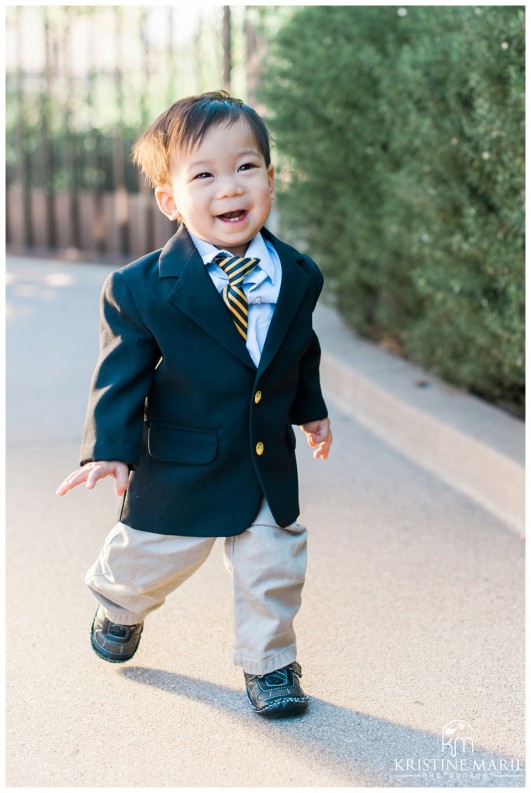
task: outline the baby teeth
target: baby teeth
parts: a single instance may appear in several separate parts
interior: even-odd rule
[[[235,220],[239,219],[244,215],[244,211],[242,210],[238,210],[240,211],[235,211],[222,214],[220,217],[225,220]]]

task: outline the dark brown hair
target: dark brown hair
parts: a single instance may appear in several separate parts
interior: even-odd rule
[[[264,122],[254,109],[223,91],[216,91],[180,99],[159,116],[135,143],[132,150],[132,160],[142,171],[153,187],[169,183],[173,157],[178,149],[187,149],[201,143],[208,131],[214,127],[224,123],[231,125],[242,118],[247,122],[255,137],[259,149],[264,158],[267,168],[270,164],[270,136]]]

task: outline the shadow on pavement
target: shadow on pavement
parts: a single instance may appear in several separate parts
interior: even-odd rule
[[[352,785],[400,787],[525,787],[524,761],[471,747],[464,753],[456,746],[455,758],[449,745],[443,753],[441,736],[377,718],[333,704],[312,696],[308,713],[300,718],[268,720],[252,713],[243,690],[237,690],[199,679],[149,667],[131,666],[119,670],[120,674],[134,682],[154,687],[220,710],[232,717],[246,721],[245,730],[267,731],[271,738],[280,737],[284,749],[288,748],[299,755],[306,752],[308,763],[326,764],[330,769],[352,780]]]

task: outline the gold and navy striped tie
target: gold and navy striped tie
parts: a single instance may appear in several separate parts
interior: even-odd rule
[[[212,261],[218,265],[227,275],[230,283],[222,289],[223,300],[231,312],[236,328],[245,341],[247,335],[248,319],[248,302],[243,287],[244,278],[256,267],[261,259],[255,258],[241,258],[224,253],[215,256]]]

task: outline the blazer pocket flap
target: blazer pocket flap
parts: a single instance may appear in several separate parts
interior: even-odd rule
[[[216,457],[218,444],[217,434],[215,430],[203,430],[177,427],[173,425],[151,423],[148,432],[148,449],[150,456],[159,461],[163,462],[187,464],[206,464],[213,461]]]

